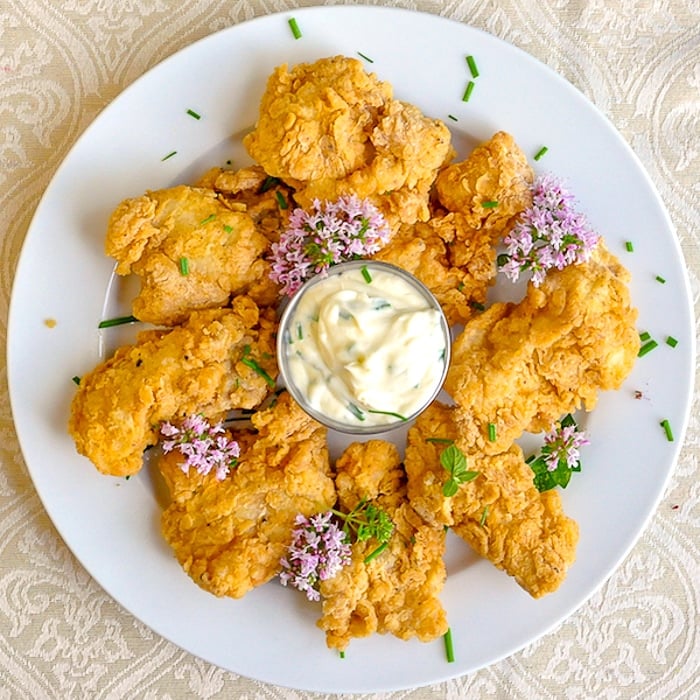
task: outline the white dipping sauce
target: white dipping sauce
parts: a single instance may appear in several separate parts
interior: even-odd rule
[[[448,352],[449,332],[441,312],[423,291],[391,266],[364,261],[360,264],[347,264],[341,272],[332,268],[329,275],[300,290],[285,324],[282,345],[285,355],[287,380],[314,411],[337,422],[351,426],[384,426],[411,417],[423,408],[436,393],[443,379]]]

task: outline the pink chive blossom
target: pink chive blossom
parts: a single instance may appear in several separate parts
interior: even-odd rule
[[[163,441],[162,446],[163,452],[167,453],[177,449],[187,458],[181,466],[183,472],[188,473],[190,468],[195,468],[200,474],[206,475],[214,468],[217,480],[221,481],[228,475],[230,468],[234,466],[240,454],[239,443],[226,437],[222,421],[212,426],[202,415],[193,415],[184,419],[179,428],[169,422],[162,422],[160,430],[161,436],[168,439]]]
[[[588,445],[590,441],[584,431],[579,430],[576,424],[572,421],[563,421],[544,436],[545,444],[542,450],[543,455],[548,471],[552,472],[556,470],[560,462],[564,460],[569,469],[576,469],[580,463],[579,448]]]
[[[576,199],[564,188],[559,180],[549,173],[537,177],[532,187],[533,203],[520,216],[512,230],[504,239],[506,253],[499,257],[500,269],[511,281],[516,282],[521,272],[530,271],[532,275],[532,283],[537,287],[542,283],[548,270],[554,268],[561,270],[568,265],[587,261],[599,239],[598,235],[593,231],[583,214],[576,210]]]
[[[280,574],[280,582],[284,585],[290,585],[305,593],[310,601],[320,601],[319,582],[332,578],[344,566],[350,563],[351,555],[351,547],[346,534],[335,524],[331,510],[311,516],[308,518],[300,514],[295,519],[296,528],[292,531],[292,542],[288,548],[286,557],[281,559],[282,570]]]
[[[314,200],[311,212],[297,207],[291,214],[288,228],[281,236],[279,242],[272,244],[272,267],[269,278],[282,285],[282,294],[292,296],[306,280],[315,274],[325,274],[329,267],[340,262],[370,255],[378,251],[389,240],[390,230],[383,216],[373,204],[354,195],[340,197],[336,202]]]

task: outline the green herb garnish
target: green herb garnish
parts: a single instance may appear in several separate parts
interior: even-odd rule
[[[673,348],[675,348],[678,344],[678,340],[674,337],[669,335],[666,339],[666,344]]]
[[[495,442],[497,438],[496,427],[497,426],[493,423],[489,423],[488,426],[488,438],[490,442]]]
[[[72,377],[72,381],[77,385],[80,385],[81,378],[77,375]]]
[[[302,33],[295,18],[290,18],[288,21],[289,26],[295,39],[301,39]]]
[[[348,409],[358,420],[363,421],[366,419],[361,409],[352,403],[348,403]]]
[[[474,58],[472,55],[467,55],[466,59],[470,72],[473,78],[477,78],[479,76],[479,72]]]
[[[189,108],[186,112],[187,114],[197,120],[201,120],[201,115],[195,111]]]
[[[386,415],[390,416],[395,417],[402,421],[406,421],[409,419],[404,416],[398,413],[389,411],[384,411],[378,410],[368,409],[367,413]]]
[[[448,627],[447,632],[443,636],[445,648],[446,658],[448,663],[453,663],[455,660],[453,642],[451,628]]]
[[[212,214],[201,221],[200,221],[199,225],[201,226],[206,224],[216,219],[216,214]]]
[[[246,345],[243,350],[243,354],[241,358],[241,362],[260,375],[271,388],[275,388],[276,383],[270,376],[253,358],[249,357],[250,350],[250,346]]]
[[[653,339],[649,340],[641,346],[638,353],[638,357],[642,357],[650,352],[658,346],[657,341]]]
[[[164,156],[161,160],[161,161],[165,161],[171,158],[178,153],[174,150]]]
[[[464,94],[463,93],[462,101],[467,102],[469,101],[475,85],[474,81],[472,79],[467,85]]]
[[[483,527],[486,521],[488,514],[489,510],[489,506],[487,505],[486,505],[483,510],[482,514],[480,518],[479,525]]]
[[[368,284],[372,282],[372,277],[366,265],[361,266],[361,272],[364,280]]]
[[[542,146],[537,152],[534,156],[534,161],[539,161],[548,151],[548,147],[544,146]]]
[[[625,247],[627,252],[634,252],[634,247],[632,242],[630,241],[626,241],[625,243]]]
[[[179,266],[180,274],[186,277],[189,273],[189,262],[187,257],[179,257]]]
[[[275,192],[275,196],[280,209],[285,210],[288,208],[288,203],[283,194],[278,190]]]
[[[482,207],[485,208],[496,208],[498,205],[498,201],[489,200],[491,201],[486,201],[482,202]]]
[[[440,463],[450,476],[443,486],[443,495],[447,497],[455,496],[461,484],[471,481],[478,476],[479,472],[467,470],[467,459],[463,452],[455,445],[451,444],[443,450],[440,456]]]
[[[666,283],[666,279],[659,275],[656,275],[655,279],[659,282],[659,283],[664,284]]]
[[[454,444],[454,440],[446,438],[432,437],[424,439],[429,443],[434,443],[452,445]]]
[[[108,319],[99,322],[98,327],[100,329],[111,327],[138,322],[138,319],[132,315],[128,315],[130,316],[125,316]]]
[[[374,63],[373,59],[370,58],[361,52],[359,51],[358,50],[357,54],[366,61],[370,63]]]
[[[660,425],[663,429],[665,433],[666,437],[669,442],[673,442],[674,438],[670,423],[667,418],[660,422]]]

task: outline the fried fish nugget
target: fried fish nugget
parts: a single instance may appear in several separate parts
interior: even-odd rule
[[[221,201],[217,193],[211,190],[180,185],[172,188],[148,192],[144,195],[121,202],[110,217],[105,244],[106,253],[116,259],[118,275],[133,273],[140,277],[141,288],[133,303],[133,314],[141,320],[159,325],[173,325],[183,322],[192,310],[227,306],[232,295],[245,292],[259,278],[261,257],[269,249],[269,242],[258,230],[243,206],[234,210]]]
[[[278,67],[271,76],[261,102],[260,115],[254,131],[244,138],[244,142],[251,156],[268,172],[295,188],[295,199],[300,206],[309,207],[315,199],[334,201],[340,196],[353,194],[370,200],[386,217],[394,230],[401,223],[411,223],[429,218],[428,201],[430,189],[439,168],[453,156],[449,131],[442,121],[426,118],[416,106],[393,99],[391,86],[366,73],[359,60],[338,56],[296,66],[290,70],[285,66]]]
[[[434,402],[418,419],[409,431],[405,462],[408,479],[409,502],[425,519],[437,525],[449,526],[479,554],[510,575],[533,597],[538,598],[558,589],[574,561],[579,532],[576,522],[564,514],[559,493],[555,491],[540,492],[533,486],[533,472],[525,462],[520,447],[512,445],[502,453],[490,455],[474,452],[460,432],[454,408]],[[440,455],[446,446],[445,441],[452,441],[467,455],[468,469],[479,472],[477,477],[461,485],[456,496],[445,498],[442,489],[448,476],[440,461]]]
[[[402,226],[397,234],[373,258],[395,264],[414,275],[429,288],[441,305],[450,325],[465,323],[473,314],[475,308],[480,308],[486,301],[486,295],[496,276],[496,250],[492,243],[490,235],[469,229],[462,214],[450,214],[435,216],[428,221]]]
[[[218,482],[213,471],[204,476],[191,468],[187,474],[182,469],[183,456],[178,452],[170,452],[160,459],[159,466],[171,493],[171,503],[162,514],[161,525],[162,533],[186,572],[199,586],[215,595],[238,598],[277,575],[281,569],[280,561],[291,541],[296,515],[301,514],[309,516],[332,507],[336,498],[326,443],[326,429],[305,414],[285,391],[272,407],[252,415],[252,423],[257,433],[233,433],[241,448],[239,460],[224,480]]]
[[[444,386],[458,405],[457,414],[467,441],[482,451],[493,454],[502,451],[524,431],[537,432],[551,429],[553,423],[565,414],[583,408],[589,411],[594,408],[600,391],[618,389],[635,364],[640,343],[636,328],[637,310],[632,306],[628,285],[629,273],[600,241],[589,261],[549,272],[540,288],[530,285],[521,303],[497,303],[468,323],[453,344],[452,363]],[[495,424],[497,440],[488,439],[488,423]]]
[[[486,228],[496,238],[502,236],[508,229],[516,217],[532,203],[530,187],[534,179],[534,174],[525,156],[510,134],[501,131],[494,134],[492,138],[478,146],[464,161],[452,164],[441,170],[435,182],[437,196],[441,204],[450,211],[463,213],[467,218],[469,225],[475,229]],[[497,206],[485,207],[483,203],[496,202]]]
[[[143,449],[157,442],[159,422],[200,412],[208,418],[216,417],[234,408],[254,408],[267,396],[277,371],[275,358],[274,318],[259,315],[258,307],[248,297],[237,297],[232,309],[219,309],[194,312],[186,324],[168,331],[148,331],[141,334],[135,344],[121,347],[107,360],[82,377],[71,405],[69,429],[79,453],[89,458],[101,473],[117,476],[131,475],[141,470]],[[246,356],[267,373],[267,379],[245,363]]]
[[[395,529],[386,548],[381,553],[366,561],[379,545],[373,537],[353,544],[351,562],[332,578],[321,582],[320,591],[323,602],[323,614],[317,625],[325,631],[328,647],[340,650],[345,649],[353,637],[390,633],[402,639],[416,637],[422,641],[430,641],[444,634],[447,629],[446,614],[438,598],[447,576],[443,558],[445,544],[445,529],[427,524],[406,501],[405,476],[398,451],[394,444],[379,440],[372,440],[366,443],[352,443],[336,463],[339,507],[349,513],[363,498],[385,511],[392,519]]]

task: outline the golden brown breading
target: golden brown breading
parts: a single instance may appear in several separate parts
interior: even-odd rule
[[[317,625],[325,631],[328,647],[344,650],[353,637],[363,637],[375,632],[392,634],[402,639],[416,637],[422,641],[430,641],[444,634],[447,629],[446,614],[438,598],[447,576],[443,560],[445,537],[444,528],[427,525],[406,501],[405,476],[398,451],[394,444],[379,440],[363,443],[352,443],[336,463],[339,506],[342,511],[349,512],[364,498],[386,512],[394,523],[395,529],[385,550],[369,561],[364,561],[379,545],[374,538],[352,544],[352,562],[332,578],[321,582],[320,590],[323,601],[323,614]]]
[[[285,65],[277,68],[270,77],[261,102],[259,118],[254,131],[245,137],[244,143],[250,154],[265,170],[296,189],[295,198],[300,207],[309,207],[315,199],[334,201],[340,196],[352,194],[369,199],[380,209],[395,230],[401,222],[406,223],[429,219],[428,196],[437,172],[453,155],[449,131],[442,122],[425,117],[416,106],[392,99],[392,88],[365,71],[360,61],[341,55],[295,66],[290,72]]]
[[[494,238],[498,238],[506,232],[517,216],[533,202],[530,187],[535,177],[525,155],[507,132],[497,132],[493,137],[476,148],[464,161],[452,164],[442,170],[435,181],[437,196],[442,205],[451,211],[464,213],[471,228],[489,230]],[[484,207],[484,202],[497,202],[497,207]]]
[[[171,492],[172,502],[162,515],[162,532],[186,572],[202,588],[218,596],[241,597],[251,589],[268,581],[281,570],[280,561],[291,541],[295,518],[299,513],[307,516],[330,509],[336,498],[326,444],[326,429],[305,414],[287,394],[282,393],[274,406],[251,416],[257,435],[233,433],[233,437],[241,446],[240,458],[225,480],[217,481],[214,471],[204,476],[191,468],[186,475],[181,468],[183,456],[175,450],[160,458],[159,466]]]
[[[233,294],[246,292],[259,278],[264,271],[262,256],[269,246],[267,239],[260,233],[242,204],[235,210],[223,203],[215,191],[181,185],[168,189],[148,192],[144,195],[121,202],[110,218],[105,246],[106,253],[117,260],[117,273],[123,275],[134,273],[141,278],[141,290],[133,302],[133,314],[141,320],[159,325],[173,325],[183,322],[191,310],[226,306]]]
[[[459,407],[457,413],[467,442],[482,451],[493,454],[503,451],[524,431],[537,432],[548,430],[563,415],[583,407],[589,411],[594,408],[599,391],[618,388],[634,366],[640,342],[636,327],[637,310],[632,308],[628,285],[629,273],[600,242],[588,262],[549,272],[539,289],[530,284],[525,299],[518,304],[498,303],[468,323],[453,344],[452,361],[445,387]],[[495,424],[497,440],[487,440],[489,422]]]
[[[564,514],[559,493],[555,491],[538,492],[533,483],[533,472],[525,462],[520,448],[514,444],[503,453],[492,455],[470,452],[470,445],[460,433],[453,408],[435,402],[418,419],[409,431],[405,462],[408,479],[408,492],[410,503],[423,517],[437,525],[448,525],[479,554],[510,575],[534,598],[557,590],[574,561],[578,535],[578,524]],[[440,455],[446,444],[429,440],[452,440],[467,456],[468,469],[479,472],[477,478],[461,485],[456,495],[450,498],[443,497],[442,488],[448,476],[440,461]]]
[[[276,375],[274,319],[260,316],[256,305],[248,297],[236,297],[232,308],[194,312],[186,324],[168,331],[148,331],[141,334],[135,344],[123,346],[110,358],[82,377],[71,405],[69,429],[79,453],[89,458],[101,472],[116,476],[135,474],[141,468],[143,449],[156,443],[160,422],[201,412],[207,418],[216,417],[234,408],[254,408],[268,395],[270,387],[264,378],[241,360],[246,354],[257,362],[273,379]]]
[[[450,325],[464,323],[474,314],[474,306],[481,307],[485,302],[488,288],[494,282],[496,275],[496,250],[492,243],[490,234],[468,228],[463,215],[451,213],[443,216],[434,216],[428,222],[402,226],[397,234],[373,258],[398,265],[414,275],[428,287],[441,305]]]

